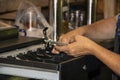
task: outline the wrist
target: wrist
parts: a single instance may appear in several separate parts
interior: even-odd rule
[[[90,55],[97,56],[99,54],[97,54],[101,48],[101,46],[100,46],[96,43],[94,41],[92,45],[89,49]]]
[[[75,34],[80,35],[84,35],[86,32],[86,28],[87,27],[84,26],[80,27],[76,29],[75,30]]]

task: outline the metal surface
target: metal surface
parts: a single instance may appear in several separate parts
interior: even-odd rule
[[[57,41],[57,4],[58,0],[54,0],[54,20],[53,33],[53,37],[54,41]]]
[[[59,80],[59,71],[45,69],[39,68],[28,67],[24,66],[10,65],[4,64],[0,64],[0,74],[12,75],[17,76],[31,78],[37,79],[48,80]]]
[[[93,0],[89,0],[88,3],[88,19],[87,24],[91,24],[92,22],[92,8]]]
[[[50,39],[44,41],[50,45],[54,45],[63,46],[68,45],[65,43],[54,41]]]
[[[48,80],[59,80],[59,71],[51,69],[44,68],[32,67],[20,65],[12,64],[4,63],[0,63],[0,74],[10,75],[24,77],[37,79]],[[44,48],[44,45],[38,44],[39,45],[30,46],[23,48],[14,50],[7,52],[1,53],[0,56],[2,58],[7,58],[5,57],[10,56],[14,57],[20,53],[22,53],[26,54],[26,52],[30,50],[34,51],[38,48]],[[49,64],[48,68],[50,66]],[[39,63],[38,65],[40,65]]]

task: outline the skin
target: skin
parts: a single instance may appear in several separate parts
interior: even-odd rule
[[[119,75],[120,75],[120,55],[117,54],[108,50],[94,42],[96,41],[100,41],[109,39],[113,39],[115,36],[115,32],[116,28],[117,18],[119,16],[116,16],[108,19],[106,19],[102,20],[94,23],[90,25],[85,25],[87,26],[80,27],[61,36],[59,39],[60,43],[61,42],[69,44],[65,46],[58,46],[56,45],[53,50],[52,52],[56,54],[59,54],[60,51],[64,52],[69,55],[76,56],[74,57],[85,55],[93,55],[103,62],[105,64],[110,68],[116,73]]]

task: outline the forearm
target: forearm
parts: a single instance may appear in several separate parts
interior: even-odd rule
[[[100,60],[106,65],[110,68],[116,73],[119,75],[120,75],[120,55],[119,55],[104,48],[96,44],[94,45],[95,47],[93,48],[96,48],[91,50],[92,53],[91,54],[95,56]]]
[[[116,16],[111,18],[98,21],[90,25],[83,26],[83,27],[84,28],[80,27],[74,31],[76,31],[76,32],[88,37],[92,39],[93,40],[99,40],[110,39],[114,38],[115,34],[116,25],[117,21],[117,17]]]

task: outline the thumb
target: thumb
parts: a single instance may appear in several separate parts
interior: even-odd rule
[[[61,36],[58,41],[61,42],[65,43],[69,43],[69,39],[65,38],[62,36]]]
[[[80,40],[82,36],[78,35],[75,36],[75,41],[79,41]]]

